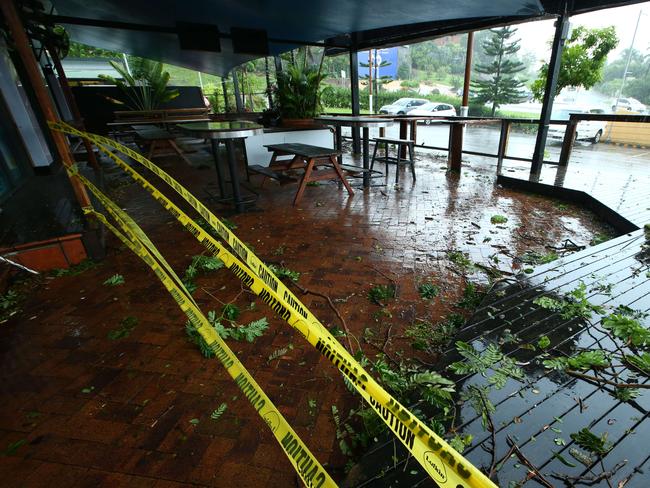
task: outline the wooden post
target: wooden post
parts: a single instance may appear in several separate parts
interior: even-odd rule
[[[466,57],[466,61],[464,77],[464,82],[462,96],[462,101],[460,109],[460,116],[464,117],[468,116],[469,91],[470,87],[472,61],[474,38],[474,32],[469,32],[467,40]]]
[[[40,107],[47,121],[57,122],[58,118],[50,97],[46,90],[40,69],[13,1],[9,0],[0,0],[0,6],[7,26],[13,39],[18,54],[22,61]],[[74,160],[65,137],[60,131],[50,130],[54,143],[64,165],[68,168],[74,166]],[[86,189],[75,176],[71,176],[70,181],[77,200],[83,208],[91,205]]]
[[[503,161],[506,156],[511,126],[511,121],[504,118],[501,122],[501,130],[499,144],[498,148],[497,167],[497,174],[500,174],[501,172]]]
[[[577,125],[578,121],[570,119],[569,123],[566,128],[559,159],[559,166],[568,166],[569,161],[576,135],[577,129]]]
[[[66,76],[60,59],[58,53],[55,48],[50,45],[47,48],[55,68],[58,75],[59,81],[68,104],[75,119],[75,124],[79,130],[85,131],[85,126],[82,117]],[[84,146],[88,155],[88,161],[95,170],[99,170],[101,169],[95,155],[92,145],[88,139],[82,138]]]
[[[351,49],[349,53],[349,59],[350,75],[349,77],[351,89],[351,98],[352,116],[360,116],[359,84],[358,65],[358,55],[356,50]],[[360,132],[359,127],[352,127],[351,129],[353,142],[352,147],[352,153],[357,154],[361,153]]]
[[[463,130],[465,124],[461,123],[450,123],[449,144],[449,156],[448,154],[449,170],[460,173],[462,164]]]

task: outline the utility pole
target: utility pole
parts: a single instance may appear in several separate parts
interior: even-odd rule
[[[368,81],[369,99],[369,110],[371,114],[374,113],[373,104],[373,92],[372,88],[373,80],[373,72],[372,49],[369,49],[368,53],[369,75]]]
[[[618,108],[619,101],[622,95],[623,91],[625,85],[632,54],[636,36],[641,18],[643,14],[643,10],[640,9],[636,24],[632,39],[628,53],[624,72],[621,85],[618,91],[613,111],[615,114]]]
[[[462,99],[462,104],[460,108],[460,117],[468,117],[468,111],[469,95],[471,75],[471,71],[473,52],[474,36],[474,32],[468,32],[465,69]]]

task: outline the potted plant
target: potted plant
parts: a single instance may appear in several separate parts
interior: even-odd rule
[[[276,97],[282,120],[284,126],[301,126],[313,124],[313,118],[321,112],[321,96],[322,90],[320,86],[324,76],[321,72],[323,58],[318,66],[308,65],[306,50],[302,63],[294,62],[277,74],[277,86]]]

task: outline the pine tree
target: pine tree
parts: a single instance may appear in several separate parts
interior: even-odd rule
[[[519,39],[510,39],[517,33],[517,28],[505,27],[500,29],[491,29],[492,36],[484,41],[481,45],[486,55],[492,58],[492,61],[485,64],[478,64],[474,70],[481,75],[479,79],[472,82],[475,91],[474,100],[481,104],[492,103],[492,116],[494,116],[497,108],[505,103],[517,103],[523,100],[520,90],[524,85],[514,76],[525,69],[525,65],[514,57],[520,48]]]

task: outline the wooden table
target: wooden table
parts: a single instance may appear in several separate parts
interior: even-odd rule
[[[204,122],[177,124],[180,129],[196,138],[210,139],[218,180],[219,188],[222,200],[230,200],[234,202],[235,210],[242,213],[245,209],[245,203],[241,195],[240,182],[234,152],[234,140],[242,141],[247,137],[252,135],[263,134],[263,126],[249,121],[225,121],[223,122]],[[225,145],[232,188],[232,197],[226,197],[224,180],[218,156],[218,146],[222,141]]]
[[[147,159],[151,159],[157,156],[164,156],[172,154],[177,154],[189,167],[191,165],[175,141],[176,137],[168,131],[154,125],[132,125],[137,137],[145,143],[149,145]],[[156,152],[169,147],[174,152]]]
[[[355,194],[346,179],[337,159],[341,152],[337,150],[299,143],[285,143],[283,144],[273,144],[264,146],[270,151],[274,151],[268,168],[277,172],[285,172],[294,169],[301,169],[305,170],[292,205],[298,205],[309,182],[327,180],[338,178],[345,187],[351,197]],[[281,161],[276,160],[278,156],[293,156],[293,158]],[[319,171],[314,171],[319,166],[327,166],[331,170]]]
[[[369,155],[369,127],[385,127],[392,125],[393,121],[389,119],[383,118],[352,116],[323,116],[314,118],[314,120],[325,124],[334,126],[336,135],[336,148],[340,153],[342,149],[341,127],[362,128],[362,156],[364,173],[363,178],[363,188],[370,188]],[[339,164],[342,164],[342,156],[339,156]]]

